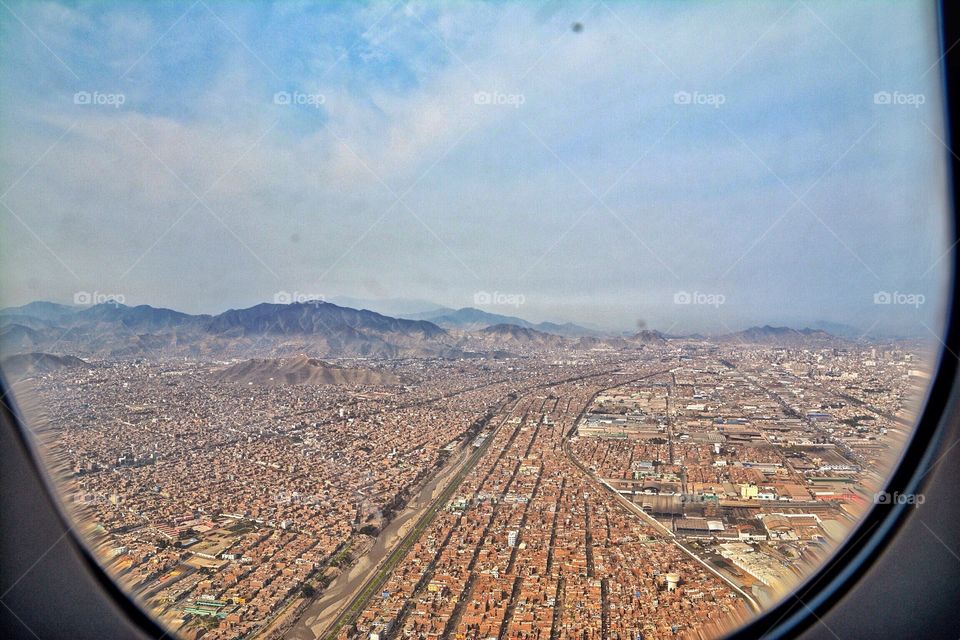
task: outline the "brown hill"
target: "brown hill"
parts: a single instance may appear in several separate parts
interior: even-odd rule
[[[320,360],[301,355],[296,357],[284,359],[253,359],[235,364],[215,373],[211,376],[214,381],[270,386],[279,385],[369,385],[380,386],[401,384],[401,378],[389,372],[363,368],[346,368],[333,365]]]
[[[0,368],[11,378],[18,379],[40,374],[48,373],[67,368],[77,368],[90,369],[90,364],[79,358],[67,355],[64,356],[35,352],[7,356],[0,361]]]
[[[519,345],[543,347],[561,347],[566,343],[562,337],[533,329],[509,324],[497,324],[486,328],[476,333],[484,340],[495,345],[515,346]]]

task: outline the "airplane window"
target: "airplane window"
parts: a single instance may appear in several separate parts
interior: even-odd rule
[[[177,638],[417,639],[710,638],[724,636],[775,607],[832,562],[871,509],[924,502],[923,494],[888,491],[887,481],[911,440],[941,356],[952,283],[952,226],[936,6],[925,3],[871,3],[389,2],[353,3],[129,2],[95,4],[6,0],[0,6],[0,363],[6,392],[54,486],[74,536],[144,611]]]

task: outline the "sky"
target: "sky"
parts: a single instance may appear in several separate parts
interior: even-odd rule
[[[0,14],[0,297],[3,307],[41,299],[67,302],[106,299],[210,313],[272,301],[320,297],[409,298],[542,320],[569,321],[617,329],[723,332],[765,323],[805,326],[821,321],[850,325],[864,332],[919,335],[939,332],[951,262],[945,191],[946,160],[934,11],[925,3],[833,3],[426,2],[320,3],[163,2],[60,3],[2,0]]]

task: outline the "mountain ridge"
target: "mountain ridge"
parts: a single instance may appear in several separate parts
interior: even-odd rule
[[[317,301],[285,304],[264,303],[214,314],[193,314],[147,305],[128,306],[114,301],[82,308],[52,303],[33,303],[0,311],[0,345],[6,353],[57,351],[81,356],[108,357],[176,356],[193,357],[291,357],[305,352],[318,357],[383,358],[406,357],[461,358],[476,351],[528,353],[539,349],[643,348],[648,345],[663,345],[682,336],[669,336],[654,330],[643,330],[630,335],[583,335],[578,332],[582,327],[549,323],[534,324],[511,316],[502,316],[473,308],[457,310],[459,320],[498,321],[475,328],[445,328],[429,320],[392,317],[372,311]],[[796,329],[763,325],[706,339],[714,342],[776,345],[786,347],[823,346],[845,342],[820,329]]]

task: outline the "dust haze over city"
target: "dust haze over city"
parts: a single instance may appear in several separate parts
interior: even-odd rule
[[[775,603],[826,561],[881,493],[884,479],[910,434],[940,347],[949,282],[945,153],[934,13],[919,2],[891,5],[652,3],[217,3],[82,5],[10,2],[0,22],[0,185],[0,368],[71,513],[108,572],[172,633],[183,638],[647,638],[720,636]]]

